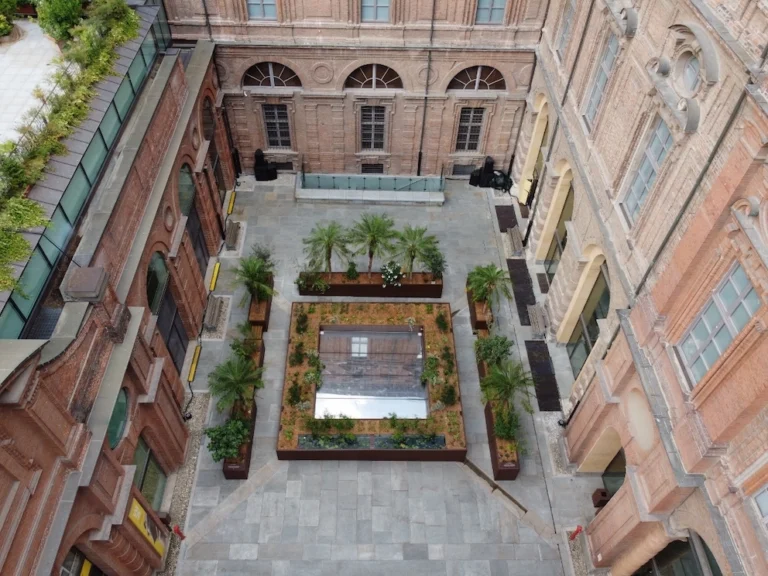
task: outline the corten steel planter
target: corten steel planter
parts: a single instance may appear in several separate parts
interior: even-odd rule
[[[306,296],[330,296],[393,298],[442,298],[443,284],[442,280],[432,280],[431,274],[425,273],[414,273],[412,280],[405,277],[401,280],[401,286],[384,286],[382,275],[378,272],[372,273],[370,280],[367,276],[367,272],[361,272],[359,278],[355,280],[350,280],[342,273],[334,273],[321,275],[329,284],[328,289],[323,293],[299,287],[299,295]],[[303,277],[304,273],[299,274]]]
[[[255,340],[256,350],[252,356],[252,359],[255,365],[260,368],[263,367],[265,356],[265,345],[263,339]]]
[[[477,369],[478,369],[479,379],[481,380],[488,374],[489,368],[488,364],[486,362],[478,360],[476,354],[475,354]],[[489,330],[477,330],[477,340],[490,337]]]
[[[248,421],[250,428],[250,432],[247,440],[240,448],[240,456],[237,458],[223,460],[223,474],[226,479],[243,480],[248,478],[251,456],[257,411],[257,407],[254,396]],[[232,409],[232,417],[242,417],[242,412],[240,407],[237,403]]]
[[[393,461],[462,462],[466,459],[467,449],[463,448],[447,449],[277,449],[277,460],[357,460],[380,461]]]
[[[258,326],[262,328],[265,333],[268,329],[272,300],[272,294],[266,300],[262,300],[257,304],[252,296],[249,306],[248,320],[252,326]],[[267,282],[272,289],[274,286],[274,280],[271,274]]]
[[[519,452],[516,452],[516,462],[500,461],[497,446],[497,441],[494,430],[494,420],[492,408],[490,403],[486,403],[484,411],[485,417],[493,475],[494,480],[515,480],[520,472],[520,457]]]
[[[475,302],[473,299],[473,295],[471,290],[467,289],[467,295],[472,331],[483,330],[489,330],[488,320],[489,320],[483,312],[483,302]]]

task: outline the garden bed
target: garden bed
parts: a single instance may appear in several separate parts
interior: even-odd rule
[[[248,320],[253,327],[261,327],[264,332],[268,331],[268,327],[270,318],[271,306],[273,298],[271,294],[266,298],[262,298],[257,304],[252,296],[248,312]],[[270,289],[274,289],[274,278],[270,273],[265,283]]]
[[[473,295],[471,290],[467,290],[467,296],[471,325],[473,331],[482,330],[489,330],[489,320],[483,312],[483,302],[477,302],[473,300]]]
[[[493,475],[494,480],[516,480],[520,471],[519,453],[513,443],[509,441],[497,438],[494,431],[494,421],[493,410],[490,402],[485,405],[484,413],[486,424]]]
[[[225,458],[223,461],[223,474],[226,479],[244,480],[248,478],[251,456],[257,411],[255,396],[252,401],[250,407],[244,407],[237,402],[232,409],[232,418],[238,418],[246,421],[250,428],[247,441],[240,448],[240,456],[237,458]]]
[[[415,272],[410,280],[406,275],[400,281],[400,286],[385,286],[381,272],[374,272],[369,279],[366,272],[361,272],[357,278],[353,280],[348,278],[345,273],[323,273],[319,275],[327,284],[325,291],[312,290],[310,282],[298,283],[299,294],[303,296],[336,296],[359,297],[394,298],[442,298],[443,284],[442,280],[433,280],[432,274]],[[299,274],[300,279],[307,278],[308,274],[303,272]]]
[[[294,303],[292,307],[280,427],[277,444],[278,459],[331,459],[463,461],[467,452],[460,396],[454,339],[452,331],[450,306],[446,304],[412,303]],[[339,384],[331,379],[339,375],[329,373],[321,358],[328,358],[321,348],[321,331],[327,334],[353,334],[361,328],[373,334],[419,331],[423,367],[407,373],[407,377],[426,382],[421,393],[425,396],[428,418],[339,418],[340,414],[333,414],[334,418],[315,417],[318,388],[322,390],[323,376],[329,379],[329,386]],[[364,366],[368,360],[367,341],[364,353],[352,351],[350,357],[330,366],[332,370],[349,365]],[[358,380],[369,385],[376,377],[386,379],[389,373],[370,376],[366,373]],[[447,405],[441,401],[447,388],[453,388],[454,403]],[[396,368],[414,368],[410,349],[408,365],[399,359]],[[398,345],[413,345],[413,339],[400,339]],[[337,336],[333,346],[345,345],[344,340]],[[376,347],[375,339],[370,339],[370,346]],[[384,400],[393,400],[384,394]],[[367,390],[375,396],[376,391]]]

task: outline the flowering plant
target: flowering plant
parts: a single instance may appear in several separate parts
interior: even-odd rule
[[[392,286],[401,287],[401,280],[403,276],[401,266],[393,260],[383,266],[381,271],[383,280],[383,287]]]

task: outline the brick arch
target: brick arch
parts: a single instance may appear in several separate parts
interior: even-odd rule
[[[542,94],[538,94],[534,100],[534,109],[535,117],[528,149],[520,171],[518,198],[520,204],[525,204],[528,200],[528,196],[530,192],[530,188],[525,188],[524,184],[530,184],[539,152],[545,143],[543,142],[544,134],[550,121],[550,106],[546,96]]]
[[[142,414],[137,423],[138,433],[136,437],[136,445],[138,445],[139,438],[144,438],[152,452],[156,457],[166,475],[172,473],[175,468],[170,461],[171,457],[166,452],[163,448],[164,444],[162,439],[165,435],[164,431],[158,425],[155,418],[146,417]]]
[[[73,522],[68,522],[67,527],[64,532],[56,557],[54,565],[56,572],[62,564],[68,552],[74,547],[81,538],[85,536],[84,542],[88,542],[88,535],[91,531],[100,529],[103,523],[104,517],[101,513],[95,513],[82,516]]]
[[[174,167],[170,180],[170,185],[175,202],[171,202],[171,205],[177,218],[181,215],[179,199],[179,176],[182,168],[186,163],[190,168],[195,189],[195,198],[200,191],[200,187],[194,172],[195,161],[189,152],[185,150],[180,153],[177,158]]]
[[[586,472],[601,473],[605,471],[608,465],[623,448],[623,444],[622,437],[612,423],[603,427],[591,447],[587,450],[585,455],[579,466],[579,472]]]
[[[167,259],[171,248],[164,242],[160,240],[157,240],[147,247],[146,247],[141,259],[137,275],[139,280],[134,280],[137,284],[139,304],[149,311],[149,304],[147,294],[147,274],[152,256],[156,251],[162,253],[166,260],[166,265],[169,272],[169,283],[172,276],[172,266],[168,265]],[[148,313],[151,315],[151,311]]]
[[[410,91],[415,88],[411,85],[410,79],[403,75],[396,66],[400,62],[396,63],[388,62],[388,58],[376,59],[355,60],[345,66],[340,72],[338,76],[333,79],[333,89],[338,92],[343,92],[345,89],[345,84],[347,79],[354,71],[363,66],[375,64],[386,66],[398,74],[403,84],[402,90],[406,91]],[[376,93],[372,89],[371,94]]]
[[[490,66],[487,60],[475,59],[469,59],[454,64],[447,73],[442,76],[434,91],[440,94],[446,93],[449,85],[456,75],[467,69],[477,66],[491,67],[498,71],[502,76],[506,85],[504,90],[494,91],[497,93],[504,93],[519,89],[518,85],[511,73],[505,71],[497,66]]]
[[[558,179],[551,201],[548,208],[535,252],[537,260],[544,260],[546,256],[565,205],[571,186],[573,179],[573,172],[570,165],[567,160],[562,160],[557,163],[555,171]]]

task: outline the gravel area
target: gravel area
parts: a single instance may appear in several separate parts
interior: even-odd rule
[[[238,258],[242,257],[243,249],[245,241],[247,227],[247,223],[244,221],[237,221],[239,227],[235,249],[231,250],[223,249],[219,256],[220,259],[233,258]]]
[[[587,576],[588,572],[587,568],[587,564],[585,556],[585,548],[582,535],[577,536],[574,540],[569,540],[573,532],[568,532],[568,543],[570,555],[574,576]]]
[[[206,341],[217,341],[224,340],[226,333],[229,320],[232,303],[232,296],[222,296],[218,295],[215,297],[224,301],[222,309],[215,329],[209,330],[204,328],[201,334],[201,340]]]
[[[194,486],[199,452],[208,411],[210,395],[197,393],[192,400],[188,409],[193,418],[186,423],[190,433],[190,441],[187,454],[187,460],[177,472],[176,480],[170,509],[171,525],[179,525],[183,530]],[[158,573],[158,576],[170,576],[175,575],[181,541],[173,532],[170,537],[164,570]],[[189,399],[189,395],[185,399],[185,405]]]
[[[546,413],[540,413],[537,417],[544,425],[552,468],[554,476],[565,476],[569,475],[567,468],[567,460],[565,456],[561,442],[563,434],[563,428],[557,423],[562,417],[561,413],[548,412]]]

